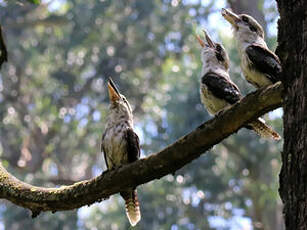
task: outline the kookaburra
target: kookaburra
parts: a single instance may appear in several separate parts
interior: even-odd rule
[[[206,41],[205,43],[201,38],[197,36],[198,41],[202,47],[201,55],[202,63],[202,67],[200,83],[200,95],[202,103],[204,104],[210,114],[214,115],[218,113],[233,104],[239,101],[242,97],[239,89],[231,80],[228,73],[229,69],[229,59],[227,54],[223,46],[218,43],[214,43],[206,32],[204,30]],[[271,138],[275,140],[279,140],[280,138],[279,134],[270,127],[266,125],[262,119],[258,118],[257,120],[253,121],[246,125],[245,127],[253,130],[262,137],[267,138]]]
[[[104,154],[106,165],[108,170],[111,170],[124,164],[127,164],[138,160],[140,156],[139,138],[133,129],[133,117],[130,105],[126,98],[120,93],[111,79],[108,80],[108,89],[110,101],[109,112],[107,119],[106,126],[102,139],[101,150]],[[120,194],[125,201],[126,211],[127,216],[131,225],[134,226],[138,223],[141,217],[137,193],[137,191],[134,187],[125,191],[120,192]]]
[[[237,40],[237,45],[239,53],[241,57],[241,67],[246,80],[257,88],[267,86],[277,82],[281,80],[281,75],[282,69],[281,64],[279,59],[273,52],[269,50],[264,39],[264,32],[261,26],[254,18],[250,16],[245,14],[237,15],[230,11],[222,8],[222,16],[232,25],[234,32],[235,39]]]

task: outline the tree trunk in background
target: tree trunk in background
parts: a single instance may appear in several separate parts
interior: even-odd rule
[[[280,195],[284,204],[284,213],[286,228],[288,230],[300,230],[307,229],[307,2],[304,0],[277,0],[280,15],[278,40],[279,44],[277,52],[282,61],[284,73],[283,82],[285,87],[284,106],[284,150],[282,154],[282,169],[280,175]]]
[[[263,0],[228,0],[228,2],[233,12],[241,14],[242,13],[243,13],[251,15],[261,24],[265,31],[266,33],[267,25],[265,19],[264,14],[261,9],[263,8]]]

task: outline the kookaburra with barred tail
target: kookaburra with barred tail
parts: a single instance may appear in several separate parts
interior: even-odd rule
[[[133,128],[133,117],[131,108],[129,103],[124,96],[120,94],[113,81],[109,78],[108,85],[108,89],[110,101],[109,112],[107,119],[106,126],[102,139],[101,150],[104,154],[106,165],[108,170],[111,170],[125,164],[131,163],[139,159],[140,153],[139,139]],[[130,188],[125,191],[121,191],[120,194],[125,201],[126,211],[127,216],[131,225],[134,226],[140,221],[141,217],[137,194],[137,190],[134,188]]]
[[[198,35],[197,38],[199,42],[202,47],[201,55],[202,63],[202,67],[200,83],[200,94],[201,100],[211,115],[215,115],[226,108],[239,101],[242,97],[239,89],[231,80],[228,73],[229,67],[229,59],[227,54],[223,46],[218,43],[214,43],[206,32],[204,30],[206,41],[205,43]],[[270,127],[266,125],[262,119],[258,118],[257,120],[253,121],[246,125],[246,128],[254,130],[259,136],[266,138],[271,138],[275,140],[279,140],[280,138],[279,134]]]
[[[238,50],[241,57],[241,67],[246,80],[257,88],[267,86],[275,83],[281,80],[281,75],[282,69],[281,64],[279,59],[273,52],[269,50],[265,41],[264,40],[264,33],[263,29],[259,23],[252,17],[248,15],[244,14],[238,15],[226,9],[222,9],[222,15],[232,26],[234,31],[234,35],[237,42]]]

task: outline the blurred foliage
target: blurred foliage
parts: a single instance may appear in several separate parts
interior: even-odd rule
[[[40,4],[40,0],[28,0],[28,2],[35,4]]]
[[[240,76],[239,60],[232,37],[212,22],[219,16],[220,5],[211,1],[205,4],[198,1],[157,0],[139,1],[49,0],[39,5],[27,4],[20,5],[10,1],[0,3],[0,18],[9,52],[9,63],[3,66],[0,77],[0,156],[3,164],[15,176],[29,183],[42,186],[56,186],[90,178],[99,174],[104,166],[102,154],[98,150],[108,108],[108,98],[105,81],[110,75],[134,108],[136,132],[140,135],[143,157],[161,149],[210,118],[200,102],[199,96],[200,50],[194,37],[195,31],[206,25],[215,40],[222,40],[231,58],[231,76],[245,94],[253,89]],[[138,188],[141,205],[142,220],[134,229],[243,229],[242,224],[267,229],[282,229],[280,219],[281,209],[277,191],[277,176],[280,166],[279,152],[282,144],[263,140],[249,131],[241,130],[216,146],[209,152],[177,172],[158,181],[151,182]],[[35,219],[31,219],[28,211],[5,202],[0,207],[1,226],[6,229],[130,229],[125,213],[123,202],[117,195],[107,201],[70,212],[44,213]],[[266,18],[269,26],[277,17],[276,9],[267,1],[261,1],[260,8],[270,16]],[[265,118],[282,134],[282,123],[281,118],[273,113]],[[270,47],[274,47],[276,39],[272,35],[268,37]]]

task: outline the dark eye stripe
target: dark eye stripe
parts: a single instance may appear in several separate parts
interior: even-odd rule
[[[242,19],[244,22],[249,22],[248,18],[245,16],[243,16]]]
[[[223,62],[225,61],[225,59],[223,55],[223,50],[221,45],[217,43],[216,44],[216,59],[217,57],[218,61]]]
[[[225,59],[224,58],[220,52],[216,52],[216,58],[219,60],[217,61],[224,62]]]
[[[129,105],[127,99],[123,97],[123,100],[125,104],[129,107]]]
[[[249,25],[250,30],[254,32],[257,32],[257,28],[252,25]]]

